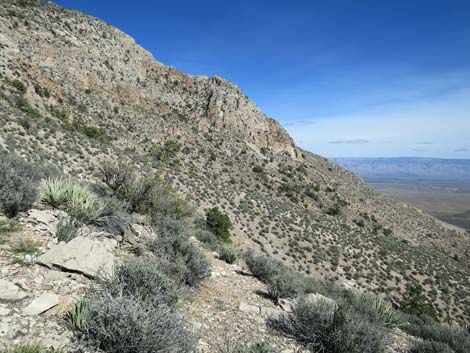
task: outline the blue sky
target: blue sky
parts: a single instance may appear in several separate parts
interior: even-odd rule
[[[405,0],[383,1],[376,0],[244,1],[187,1],[115,0],[111,1],[55,0],[58,4],[83,11],[109,22],[132,36],[159,61],[191,74],[218,75],[235,82],[267,115],[281,122],[300,146],[328,157],[361,156],[412,156],[452,158],[470,158],[470,0]]]

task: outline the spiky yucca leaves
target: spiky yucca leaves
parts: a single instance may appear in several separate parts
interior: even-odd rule
[[[80,299],[72,304],[69,310],[66,311],[66,317],[69,324],[73,330],[82,331],[86,329],[88,302],[86,299]]]
[[[43,181],[41,186],[40,197],[42,202],[46,203],[54,208],[58,208],[63,205],[67,202],[68,197],[67,193],[70,188],[71,184],[70,180],[63,178],[48,178]]]
[[[42,186],[41,195],[41,200],[55,208],[63,207],[69,214],[73,218],[77,221],[83,224],[91,224],[96,225],[101,224],[104,220],[106,205],[99,197],[87,188],[72,180],[61,178],[49,178],[44,181]]]
[[[392,307],[392,305],[386,301],[382,297],[364,294],[362,293],[357,294],[352,292],[345,291],[343,292],[344,300],[353,307],[356,312],[367,318],[372,322],[384,327],[390,328],[402,326],[403,324],[402,318],[400,313]]]

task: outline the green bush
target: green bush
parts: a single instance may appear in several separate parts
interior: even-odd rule
[[[0,210],[8,217],[14,217],[20,212],[29,210],[32,206],[38,195],[38,188],[37,183],[40,178],[40,174],[37,166],[15,155],[2,153],[0,156]]]
[[[98,349],[108,353],[147,353],[162,352],[183,353],[192,352],[194,348],[194,339],[186,329],[180,318],[168,306],[158,303],[148,303],[144,306],[139,299],[121,296],[102,295],[104,296],[92,301],[88,304],[86,324],[86,329],[82,336],[82,342],[92,350]]]
[[[176,141],[172,140],[166,140],[163,145],[159,146],[155,146],[151,149],[150,154],[153,157],[158,161],[164,164],[178,164],[177,155],[181,148],[181,144]]]
[[[419,341],[415,343],[414,343],[412,347],[410,348],[409,353],[455,353],[455,351],[446,344],[444,343],[432,341]]]
[[[107,291],[114,296],[120,295],[137,298],[143,301],[156,301],[167,304],[169,306],[174,306],[177,302],[180,295],[180,291],[176,283],[160,270],[160,262],[156,259],[147,257],[145,258],[132,258],[125,261],[116,266],[112,278],[106,282]]]
[[[16,88],[19,92],[24,93],[27,91],[27,88],[24,83],[17,79],[16,79],[11,82],[12,86]]]
[[[108,163],[103,164],[100,171],[101,179],[104,184],[115,194],[116,194],[124,188],[129,185],[134,176],[133,172],[129,164],[121,162],[119,163]]]
[[[209,229],[221,240],[225,242],[229,241],[230,237],[230,233],[229,231],[232,225],[229,216],[220,211],[218,208],[210,208],[206,213],[206,223]]]
[[[437,313],[435,308],[429,301],[426,296],[423,287],[419,284],[412,284],[407,286],[407,290],[403,296],[403,298],[400,303],[400,310],[407,314],[414,315],[420,317],[429,317],[437,321],[438,319]]]
[[[117,196],[128,203],[129,212],[135,212],[143,214],[147,214],[154,219],[162,215],[181,219],[186,218],[192,214],[192,210],[184,199],[178,196],[173,190],[170,185],[164,183],[161,179],[154,175],[145,175],[141,177],[136,177],[135,175],[131,175],[122,186],[117,189]]]
[[[229,264],[234,264],[237,260],[239,255],[239,251],[231,246],[221,244],[218,248],[217,250],[219,255],[219,259],[223,260]]]
[[[463,329],[451,327],[427,320],[418,319],[414,320],[410,320],[408,325],[404,326],[404,330],[411,335],[421,338],[426,341],[432,341],[446,344],[450,347],[457,353],[466,353],[470,352],[470,336]]]
[[[349,308],[341,304],[335,305],[321,300],[315,301],[300,299],[294,306],[291,313],[285,314],[268,319],[268,325],[282,334],[295,339],[313,352],[338,353],[379,353],[384,352],[383,339],[383,331],[349,310]]]

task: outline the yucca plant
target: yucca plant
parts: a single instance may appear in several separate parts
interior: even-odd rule
[[[70,196],[68,207],[68,213],[75,219],[81,223],[88,224],[99,225],[104,221],[104,217],[106,208],[106,204],[95,195],[85,189],[79,190],[81,189],[74,188],[74,192]]]
[[[372,322],[374,322],[381,326],[390,328],[402,326],[403,324],[402,318],[399,312],[394,309],[391,304],[379,296],[368,295],[363,293],[357,294],[351,292],[349,295],[345,295],[345,299],[358,313]]]
[[[70,181],[64,178],[49,178],[44,180],[41,187],[41,201],[55,208],[58,208],[66,203],[68,199],[68,192],[71,186],[72,185]]]
[[[66,317],[69,324],[73,330],[82,331],[86,330],[87,313],[88,307],[88,303],[86,299],[80,299],[73,303],[69,310],[66,311]]]

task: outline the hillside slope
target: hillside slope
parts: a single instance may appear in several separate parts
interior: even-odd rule
[[[321,157],[300,149],[277,122],[267,117],[233,84],[218,77],[190,76],[159,63],[130,37],[98,19],[48,3],[31,0],[16,1],[6,0],[0,6],[0,144],[5,150],[14,151],[30,159],[52,162],[61,166],[69,174],[92,180],[102,161],[109,158],[128,162],[138,168],[157,169],[182,193],[196,196],[191,202],[199,209],[218,206],[231,216],[234,242],[242,248],[253,248],[274,256],[313,276],[334,280],[349,286],[378,293],[385,293],[398,303],[408,284],[420,282],[445,321],[470,323],[470,235],[445,229],[440,222],[416,209],[374,192],[361,178]]]

